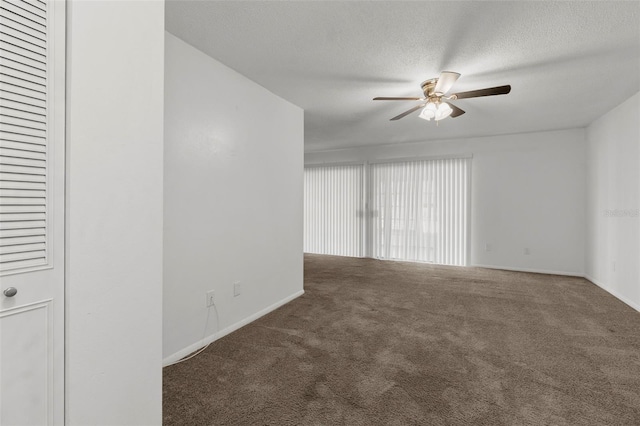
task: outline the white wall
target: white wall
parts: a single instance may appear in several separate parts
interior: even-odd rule
[[[586,131],[588,150],[588,202],[586,272],[588,278],[640,311],[640,229],[638,213],[640,206],[640,92],[635,95],[591,124]]]
[[[78,1],[70,1],[68,13],[67,171],[66,372],[66,422],[70,425],[149,425],[161,423],[162,233],[164,6],[162,1]]]
[[[326,162],[356,161],[464,154],[472,154],[471,264],[512,269],[580,275],[584,273],[585,187],[585,146],[583,129],[568,130],[406,144],[402,144],[306,153],[304,163],[311,164]],[[524,254],[525,247],[531,251],[529,255]],[[490,251],[485,250],[486,243],[490,244]]]
[[[303,111],[211,58],[167,32],[166,40],[165,98],[164,263],[164,349],[165,363],[173,361],[302,293],[303,283],[302,223],[303,171]],[[207,308],[205,293],[214,289],[217,311]],[[240,281],[242,294],[234,298],[233,284]]]

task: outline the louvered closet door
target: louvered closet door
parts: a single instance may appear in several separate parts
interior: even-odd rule
[[[2,70],[0,74],[0,156],[0,222],[2,227],[0,231],[0,270],[5,271],[47,264],[47,65],[47,19],[46,3],[3,0],[0,15],[2,21],[0,47],[2,54],[0,58]]]
[[[63,424],[64,389],[64,178],[64,1],[47,2],[40,0],[0,0],[0,281],[0,425],[42,424]]]

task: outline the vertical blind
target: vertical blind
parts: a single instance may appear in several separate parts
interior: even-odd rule
[[[372,258],[393,259],[430,262],[451,265],[467,265],[468,215],[468,202],[470,158],[432,160],[375,164],[371,166],[371,201],[372,211],[371,236]]]
[[[47,162],[49,153],[47,147],[48,67],[48,26],[47,3],[39,0],[0,0],[0,272],[47,264]]]
[[[340,165],[330,166],[306,167],[304,171],[304,251],[310,253],[316,253],[359,257],[364,256],[363,231],[363,179],[364,169],[363,165]]]

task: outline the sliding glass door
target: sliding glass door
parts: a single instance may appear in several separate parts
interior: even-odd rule
[[[360,257],[365,256],[363,239],[364,197],[364,168],[362,164],[352,165],[315,166],[305,167],[304,174],[304,252]]]
[[[466,265],[468,261],[470,174],[471,158],[445,158],[410,161],[383,162],[371,164],[306,166],[304,176],[304,252],[314,253],[426,262],[451,265]]]
[[[372,257],[378,258],[429,262],[451,265],[467,265],[469,179],[470,159],[463,158],[371,164],[371,199],[372,215],[370,228]]]

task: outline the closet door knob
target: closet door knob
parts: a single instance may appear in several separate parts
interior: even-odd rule
[[[9,287],[3,291],[3,294],[7,297],[12,297],[16,295],[17,293],[17,289],[13,287]]]

